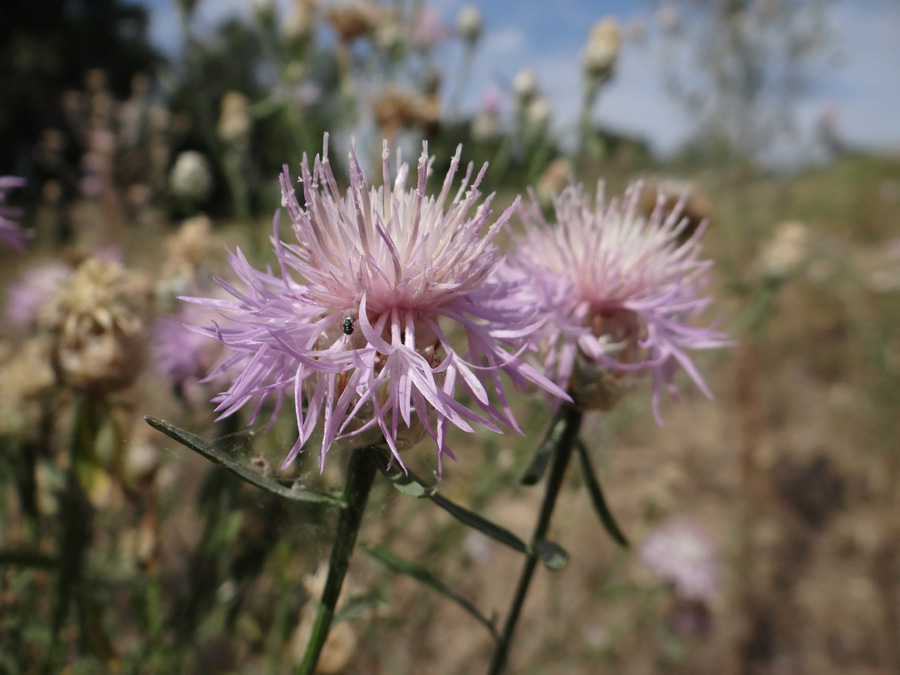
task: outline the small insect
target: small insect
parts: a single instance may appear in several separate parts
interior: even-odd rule
[[[353,334],[354,329],[353,325],[354,321],[353,317],[348,316],[344,318],[343,325],[343,333],[348,336]]]

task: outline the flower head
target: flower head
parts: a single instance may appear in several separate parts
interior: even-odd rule
[[[414,436],[426,433],[436,440],[439,456],[452,455],[444,440],[449,423],[470,432],[474,421],[498,432],[497,421],[517,428],[500,384],[501,370],[521,385],[529,381],[561,396],[563,392],[507,349],[521,347],[536,326],[517,303],[514,285],[491,274],[502,260],[493,241],[512,213],[515,204],[489,225],[491,197],[477,207],[479,185],[486,167],[474,178],[471,164],[454,196],[450,188],[461,157],[458,149],[438,196],[425,196],[430,160],[425,150],[419,160],[415,188],[406,189],[409,167],[398,160],[396,179],[391,183],[387,142],[383,152],[383,186],[369,187],[353,150],[350,154],[350,187],[342,197],[329,163],[326,137],[324,154],[315,158],[311,171],[305,156],[300,170],[304,205],[300,205],[286,167],[281,180],[284,201],[298,244],[279,241],[277,215],[273,243],[281,272],[254,270],[239,249],[229,259],[246,292],[221,282],[235,300],[188,299],[220,310],[230,323],[200,331],[219,340],[233,353],[215,373],[240,369],[229,389],[215,399],[224,417],[257,399],[251,423],[267,398],[274,398],[276,415],[287,394],[293,394],[299,436],[283,465],[290,465],[322,417],[323,434],[319,460],[320,469],[333,440],[370,432],[360,442],[385,442],[401,465],[399,450]],[[459,391],[467,394],[478,410],[471,410],[454,398]],[[486,385],[493,387],[499,406],[492,404]]]
[[[143,363],[147,324],[153,310],[153,290],[149,280],[142,275],[127,270],[119,264],[92,257],[81,263],[70,278],[40,310],[39,325],[53,337],[52,361],[60,381],[76,390],[104,394],[127,387],[139,374]]]
[[[652,532],[642,545],[639,554],[642,561],[663,579],[673,584],[677,595],[683,599],[698,600],[710,600],[716,591],[718,576],[718,559],[714,544],[706,530],[696,523],[685,520],[675,520]]]
[[[72,277],[73,271],[72,267],[62,262],[53,260],[36,264],[26,268],[19,278],[7,287],[7,303],[5,309],[5,317],[18,326],[26,326],[32,323],[37,317],[42,306],[53,297],[59,287]]]
[[[205,376],[220,358],[221,345],[211,341],[205,336],[185,327],[187,325],[194,325],[210,318],[210,311],[196,305],[183,305],[175,316],[158,316],[151,329],[151,347],[155,370],[182,388],[191,381],[199,380]]]
[[[24,251],[27,238],[31,233],[22,230],[14,218],[20,217],[22,210],[7,206],[5,204],[8,190],[24,185],[24,179],[10,176],[0,176],[0,240],[19,251]]]
[[[688,321],[711,303],[711,298],[702,295],[711,261],[700,260],[702,227],[682,244],[679,237],[686,225],[678,207],[667,214],[660,204],[647,221],[637,213],[641,186],[630,187],[622,203],[617,200],[605,201],[601,185],[593,208],[581,186],[569,186],[553,201],[558,223],[551,226],[545,219],[535,199],[520,211],[526,229],[511,266],[525,282],[524,293],[547,319],[542,331],[546,373],[562,388],[572,388],[581,405],[590,404],[583,392],[576,391],[587,379],[596,384],[601,379],[620,378],[624,372],[651,371],[653,380],[653,410],[659,422],[659,391],[664,382],[674,396],[673,376],[680,364],[704,393],[712,397],[686,351],[726,346],[726,335],[713,329],[692,326]]]

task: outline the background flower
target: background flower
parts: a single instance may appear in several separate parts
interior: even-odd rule
[[[678,596],[685,599],[698,600],[710,600],[716,591],[718,580],[718,562],[717,553],[713,542],[706,530],[695,522],[684,520],[674,520],[652,532],[641,546],[639,554],[642,561],[663,579],[672,583]]]
[[[711,261],[700,260],[702,227],[686,240],[680,238],[688,222],[680,216],[680,206],[666,213],[661,202],[647,220],[638,214],[640,183],[629,187],[622,202],[605,200],[601,184],[593,207],[581,186],[569,186],[553,201],[557,224],[548,224],[535,198],[520,210],[526,233],[519,243],[511,265],[522,282],[525,300],[534,304],[545,317],[542,333],[546,372],[562,387],[578,387],[579,368],[588,368],[591,382],[602,375],[590,362],[617,373],[651,371],[653,379],[653,410],[659,421],[659,390],[663,383],[675,394],[673,378],[679,364],[707,396],[712,396],[686,351],[727,346],[726,335],[712,328],[693,327],[688,321],[706,308],[713,299],[702,295]]]
[[[225,417],[257,398],[251,423],[268,397],[274,397],[276,415],[287,393],[293,393],[299,436],[283,466],[294,460],[322,415],[324,428],[319,463],[321,469],[329,446],[336,439],[374,430],[363,442],[386,442],[399,461],[399,450],[426,433],[436,440],[440,457],[452,454],[444,442],[448,423],[470,432],[474,421],[498,432],[497,421],[517,428],[503,392],[500,370],[522,385],[528,380],[560,396],[565,394],[506,348],[520,346],[535,328],[517,301],[514,286],[491,275],[501,259],[493,240],[511,214],[515,204],[490,226],[490,197],[473,211],[486,165],[475,178],[470,164],[460,187],[451,198],[451,185],[458,168],[461,148],[457,150],[438,197],[425,195],[430,162],[426,148],[419,160],[416,187],[406,189],[409,167],[399,161],[392,188],[386,141],[383,153],[383,187],[368,187],[353,149],[350,154],[350,187],[342,198],[328,160],[326,135],[324,156],[316,158],[311,172],[305,156],[300,174],[305,207],[301,207],[286,168],[282,178],[283,197],[298,244],[280,242],[277,216],[273,241],[281,272],[254,270],[239,249],[229,260],[248,290],[244,292],[222,282],[235,301],[186,298],[222,311],[229,323],[200,331],[219,340],[233,352],[217,372],[241,365],[230,388],[214,400]],[[460,390],[470,397],[477,413],[454,399]],[[487,386],[492,386],[500,406],[490,401]]]

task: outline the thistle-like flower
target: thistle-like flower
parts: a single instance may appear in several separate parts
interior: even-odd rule
[[[653,411],[660,424],[659,395],[663,383],[675,395],[674,374],[680,365],[707,396],[712,396],[686,351],[727,346],[726,336],[712,327],[694,327],[688,321],[707,307],[713,299],[702,295],[711,261],[700,260],[702,227],[682,244],[679,238],[687,224],[678,208],[666,213],[661,203],[647,221],[637,213],[641,185],[630,186],[622,202],[605,200],[601,184],[593,209],[581,186],[569,186],[554,201],[557,224],[548,224],[535,198],[520,210],[526,230],[510,266],[523,281],[524,300],[533,304],[546,320],[541,332],[545,371],[560,387],[570,389],[581,407],[607,407],[615,401],[623,373],[651,371],[653,382]]]
[[[320,468],[333,441],[356,435],[358,442],[385,442],[402,466],[399,451],[426,433],[437,442],[439,463],[445,455],[455,458],[444,440],[449,423],[471,433],[473,421],[499,432],[496,421],[517,428],[502,388],[501,370],[518,384],[533,383],[559,396],[566,394],[517,356],[537,325],[516,301],[515,286],[492,274],[502,259],[493,241],[514,210],[515,204],[489,226],[491,196],[476,208],[484,167],[472,182],[472,164],[454,197],[450,187],[458,168],[461,148],[457,150],[438,197],[425,195],[430,163],[426,145],[419,160],[416,187],[406,189],[409,167],[398,160],[397,175],[391,188],[387,142],[383,152],[383,187],[368,186],[353,149],[350,153],[350,187],[342,198],[329,162],[327,134],[324,154],[315,158],[311,172],[305,155],[301,166],[304,206],[299,203],[286,166],[281,181],[284,203],[299,244],[280,241],[276,214],[273,242],[281,273],[254,269],[238,249],[229,259],[246,292],[220,281],[236,301],[184,298],[220,310],[229,323],[199,331],[222,342],[233,353],[211,376],[233,369],[238,371],[229,389],[213,399],[224,417],[257,399],[250,421],[256,418],[265,400],[275,400],[274,418],[288,395],[293,394],[299,436],[282,466],[290,465],[323,417]],[[477,411],[471,410],[454,398],[460,391],[468,395]],[[489,400],[488,385],[495,391],[497,406]]]
[[[641,561],[663,579],[673,584],[676,594],[681,598],[689,600],[710,600],[715,594],[718,581],[718,557],[714,543],[705,529],[696,523],[688,520],[674,520],[651,533],[642,546],[639,553]]]
[[[20,178],[11,176],[0,176],[0,240],[18,251],[25,251],[27,238],[31,234],[21,229],[19,225],[14,219],[20,217],[22,210],[5,205],[8,190],[24,185],[24,180]]]

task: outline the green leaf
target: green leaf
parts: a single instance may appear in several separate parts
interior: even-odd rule
[[[437,492],[437,487],[428,485],[411,470],[403,471],[399,466],[387,467],[388,458],[379,455],[382,461],[376,462],[379,469],[392,483],[397,490],[406,495],[417,498],[427,498],[446,511],[463,524],[476,530],[496,541],[526,555],[536,554],[551,569],[558,569],[551,565],[559,563],[557,557],[548,555],[547,559],[511,531],[444,497]],[[545,542],[548,546],[552,546],[563,553],[567,559],[568,554],[559,546],[550,542]]]
[[[579,440],[576,444],[586,484],[590,494],[593,505],[598,514],[605,529],[615,541],[624,547],[628,547],[629,543],[616,522],[608,507],[599,482],[593,468],[584,443]]]
[[[254,469],[239,463],[211,444],[198,437],[167,422],[145,415],[145,421],[154,428],[237,476],[242,480],[258,488],[274,494],[289,501],[322,505],[344,507],[344,502],[339,496],[302,490],[282,483]]]
[[[406,496],[416,498],[426,498],[431,496],[437,488],[428,486],[411,472],[404,472],[402,468],[396,463],[388,467],[386,458],[381,457],[382,461],[376,461],[379,470],[393,485],[398,491]]]
[[[362,546],[366,552],[394,572],[408,576],[440,593],[458,605],[488,629],[496,641],[500,639],[492,621],[488,620],[471,602],[459,595],[425,568],[408,560],[403,559],[384,547],[376,545],[374,546]]]
[[[365,614],[378,608],[384,602],[375,594],[367,593],[352,596],[348,598],[342,603],[339,611],[335,615],[331,623],[332,630],[334,626],[342,621],[351,620],[359,618]]]
[[[531,553],[530,547],[520,538],[508,530],[465,508],[460,506],[437,493],[430,496],[431,500],[437,505],[445,510],[462,523],[477,530],[492,539],[504,544],[517,551],[527,555]]]
[[[522,485],[535,485],[541,480],[553,455],[556,451],[563,438],[568,422],[566,417],[559,412],[554,418],[544,438],[538,447],[528,468],[520,479]]]
[[[569,559],[569,553],[559,545],[548,540],[540,539],[535,542],[534,547],[535,552],[546,568],[552,571],[557,571],[566,567]]]

